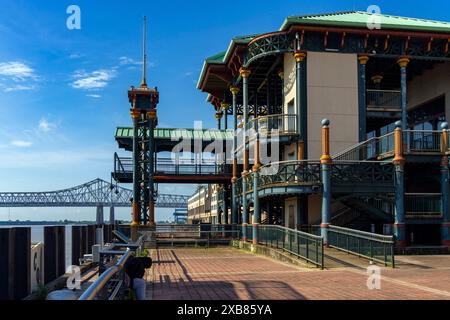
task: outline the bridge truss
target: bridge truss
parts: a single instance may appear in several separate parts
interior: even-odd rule
[[[45,192],[6,192],[0,193],[0,207],[94,207],[101,206],[130,207],[133,193],[131,190],[118,186],[112,184],[101,179],[94,180],[71,188],[61,190]],[[159,194],[156,201],[155,206],[161,208],[187,208],[187,204],[189,196],[179,195]]]

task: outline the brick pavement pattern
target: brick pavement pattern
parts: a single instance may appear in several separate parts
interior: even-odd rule
[[[297,299],[339,299],[346,300],[369,299],[403,299],[443,299],[450,300],[450,256],[431,256],[397,257],[398,269],[382,268],[381,290],[368,290],[367,285],[367,273],[360,260],[358,266],[346,265],[326,270],[321,270],[309,267],[301,267],[280,262],[273,259],[232,248],[218,248],[202,249],[176,248],[152,250],[154,265],[147,274],[147,298],[157,300],[216,300],[229,299],[234,300]]]

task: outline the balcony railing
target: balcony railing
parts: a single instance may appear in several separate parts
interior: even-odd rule
[[[432,217],[434,218],[438,218],[442,217],[442,207],[441,203],[442,195],[440,194],[409,193],[405,194],[405,214],[407,218],[428,218]]]
[[[203,159],[199,161],[195,161],[194,159],[180,159],[162,158],[158,158],[156,162],[155,173],[169,174],[173,174],[177,175],[184,174],[195,175],[193,174],[206,175],[213,175],[228,173],[229,165],[227,165],[222,162],[218,162],[213,159]]]
[[[402,103],[401,95],[401,91],[397,90],[378,90],[368,89],[366,91],[367,107],[368,111],[392,111],[401,112],[401,101]]]
[[[394,153],[394,131],[380,137],[375,137],[351,147],[333,156],[333,160],[357,160],[361,161],[370,160],[378,160],[392,156]],[[428,130],[403,130],[403,136],[404,154],[419,154],[441,153],[441,140],[442,132],[440,131]]]
[[[293,135],[297,134],[297,114],[273,114],[275,115],[261,116],[257,117],[250,120],[246,126],[247,131],[252,131],[256,132],[256,127],[260,134],[268,136],[272,134],[283,135]],[[249,138],[252,139],[251,135]]]
[[[412,153],[419,152],[421,153],[425,152],[440,153],[441,149],[441,137],[442,133],[441,131],[423,130],[404,130],[403,135],[403,140],[406,147],[405,153]]]
[[[367,161],[334,161],[331,167],[331,178],[332,184],[339,185],[346,185],[350,186],[359,183],[367,185],[384,185],[387,187],[393,187],[394,179],[394,167],[391,162]]]
[[[181,159],[161,158],[157,158],[154,168],[156,174],[181,175],[217,175],[230,173],[230,164],[228,164],[211,159],[203,159],[199,161],[192,159]],[[121,175],[132,174],[133,170],[133,161],[131,157],[119,157],[116,153],[114,156],[114,171],[115,175]]]
[[[320,161],[286,161],[273,163],[262,167],[260,173],[258,185],[261,188],[274,186],[296,184],[296,185],[307,184],[317,184],[321,183],[320,165]]]

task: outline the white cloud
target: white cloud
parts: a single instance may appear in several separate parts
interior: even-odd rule
[[[76,89],[91,90],[100,89],[105,87],[108,85],[109,81],[113,79],[116,75],[116,71],[113,69],[109,70],[105,69],[101,69],[88,73],[83,70],[79,70],[74,73],[73,78],[77,80],[72,82],[71,86]]]
[[[38,127],[40,131],[44,132],[48,132],[56,128],[56,124],[50,122],[44,118],[43,118],[39,121],[39,125]]]
[[[86,96],[98,99],[99,98],[103,97],[102,96],[98,94],[87,94]]]
[[[84,55],[77,53],[73,53],[69,55],[69,59],[77,59],[83,57]]]
[[[10,77],[11,78],[15,81],[23,81],[27,79],[36,79],[36,77],[35,73],[33,69],[27,65],[23,63],[15,61],[10,61],[12,62],[4,62],[0,63],[0,76]]]
[[[127,56],[123,56],[119,58],[119,64],[123,66],[135,66],[142,65],[143,62],[142,61],[138,61],[132,58],[126,57]],[[149,62],[147,58],[147,66],[149,67],[153,67],[156,65],[152,62]]]
[[[36,86],[32,85],[14,85],[12,86],[6,86],[4,90],[5,92],[22,91],[27,91],[36,89]]]
[[[23,148],[30,147],[32,144],[33,143],[29,141],[19,140],[13,140],[12,142],[11,140],[11,145],[16,146],[14,147],[19,147]]]
[[[137,61],[131,58],[124,56],[123,56],[119,58],[120,64],[121,65],[142,65],[142,61]]]
[[[21,62],[15,61],[11,61],[9,62],[0,62],[0,79],[3,83],[0,83],[0,87],[2,87],[5,92],[21,91],[32,90],[36,89],[35,83],[39,78],[31,67]],[[23,84],[26,80],[27,84]]]

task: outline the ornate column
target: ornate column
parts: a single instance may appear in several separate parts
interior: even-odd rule
[[[249,219],[248,215],[247,198],[247,194],[246,196],[247,189],[245,181],[245,178],[248,174],[247,170],[248,168],[248,151],[246,150],[247,134],[248,112],[248,78],[251,72],[248,68],[242,67],[240,70],[240,74],[242,78],[243,86],[243,108],[244,130],[243,141],[244,169],[242,173],[242,194],[243,198],[242,202],[243,208],[243,214],[242,228],[243,240],[246,241],[246,227],[248,223]]]
[[[141,117],[140,111],[131,108],[130,114],[133,122],[133,148],[132,152],[133,162],[133,191],[132,214],[132,221],[131,226],[136,226],[140,224],[140,220],[141,216],[140,207],[138,203],[138,199],[140,198],[140,187],[138,181],[138,177],[139,171],[138,167],[139,147],[138,139],[139,135],[139,127],[138,123]]]
[[[305,140],[306,132],[305,128],[306,124],[306,112],[305,108],[302,108],[302,72],[302,64],[306,57],[306,53],[298,51],[294,52],[294,56],[296,63],[296,95],[295,100],[297,117],[296,122],[297,126],[296,127],[298,136],[297,145],[297,158],[303,160],[305,153]]]
[[[154,130],[156,127],[157,117],[157,113],[155,109],[146,112],[147,117],[149,125],[149,167],[148,165],[149,171],[149,225],[154,227],[155,223],[155,202],[156,200],[154,184],[154,157],[155,151],[154,134]]]
[[[361,142],[367,140],[366,125],[367,102],[366,95],[366,65],[370,58],[366,55],[362,55],[358,57],[358,71],[359,75],[358,80],[358,103],[359,107],[358,109],[359,117],[358,115],[359,123],[359,141]]]
[[[445,122],[441,124],[442,133],[441,138],[441,150],[442,154],[441,167],[441,174],[442,212],[441,240],[441,244],[444,246],[450,247],[450,233],[449,202],[449,163],[448,156],[446,153],[448,148],[449,138],[448,124],[449,123]]]
[[[404,195],[404,168],[405,160],[403,151],[402,126],[402,122],[398,120],[395,124],[394,139],[395,146],[394,147],[394,157],[393,161],[395,168],[395,212],[394,233],[398,247],[406,247],[405,228],[405,218]]]
[[[224,184],[223,195],[224,200],[223,211],[223,223],[225,224],[229,224],[228,207],[228,192],[225,185]]]
[[[221,111],[217,111],[215,115],[215,117],[217,121],[217,129],[220,130],[221,130],[221,120],[223,115]]]
[[[238,224],[238,209],[236,189],[237,173],[237,153],[236,155],[237,140],[237,95],[239,92],[239,88],[231,85],[230,90],[232,94],[233,121],[233,154],[232,173],[232,177],[231,181],[232,185],[231,206],[232,224]]]
[[[398,59],[397,62],[400,68],[401,74],[401,89],[402,111],[402,120],[401,118],[402,124],[402,130],[406,130],[408,125],[407,118],[407,74],[406,70],[408,65],[410,61],[407,57],[403,56]]]
[[[258,227],[260,223],[261,219],[260,205],[259,203],[258,188],[259,174],[260,162],[259,135],[258,130],[257,121],[255,121],[256,137],[254,145],[254,164],[252,169],[253,173],[253,206],[254,210],[253,221],[253,244],[258,244]]]
[[[327,245],[328,243],[328,230],[330,222],[331,206],[331,188],[330,173],[332,162],[330,154],[329,135],[329,127],[330,121],[327,119],[322,119],[322,155],[320,160],[321,164],[321,173],[323,189],[322,194],[322,206],[321,211],[322,215],[321,230],[321,234],[324,239],[324,244]]]
[[[230,105],[222,101],[221,106],[224,117],[224,129],[227,130],[228,128],[228,109]]]

